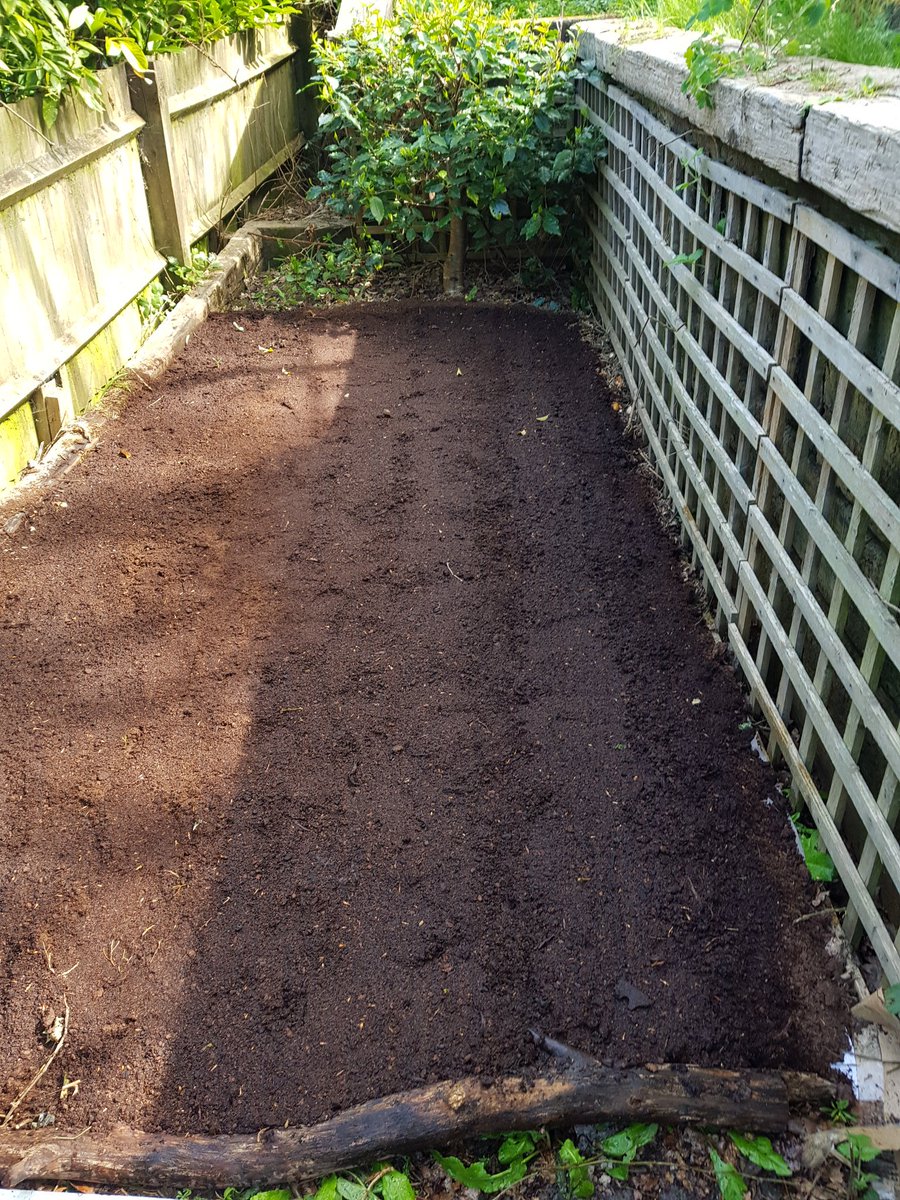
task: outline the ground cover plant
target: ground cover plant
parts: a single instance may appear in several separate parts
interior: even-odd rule
[[[323,108],[320,124],[326,163],[309,195],[358,220],[373,222],[402,243],[438,244],[442,248],[446,291],[463,292],[466,248],[561,237],[575,210],[578,180],[593,170],[600,147],[595,129],[575,125],[576,47],[546,28],[514,23],[494,12],[485,0],[452,0],[437,6],[422,0],[404,0],[391,21],[373,20],[339,41],[315,41],[316,79]]]
[[[825,1158],[803,1163],[803,1141],[790,1135],[777,1140],[778,1149],[768,1137],[731,1130],[724,1132],[665,1129],[653,1124],[633,1124],[621,1129],[607,1125],[582,1125],[576,1130],[527,1130],[481,1138],[451,1153],[422,1154],[330,1175],[310,1186],[264,1190],[226,1188],[220,1200],[292,1200],[302,1194],[306,1200],[421,1200],[431,1196],[495,1196],[526,1197],[530,1200],[591,1200],[608,1196],[675,1197],[701,1200],[752,1200],[780,1193],[819,1200],[876,1200],[873,1184],[878,1181],[878,1149],[865,1134],[836,1135]],[[199,1194],[184,1189],[177,1200],[199,1200]]]
[[[188,45],[201,45],[237,31],[279,21],[298,9],[290,0],[177,0],[124,0],[112,5],[77,3],[67,0],[0,0],[0,101],[11,102],[36,94],[41,96],[44,120],[52,125],[63,97],[69,91],[94,107],[101,106],[97,70],[125,58],[136,70],[146,70],[151,55],[177,51]]]

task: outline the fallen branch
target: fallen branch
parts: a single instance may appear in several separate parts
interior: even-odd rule
[[[834,1090],[825,1081],[762,1071],[727,1071],[678,1066],[619,1069],[581,1064],[554,1074],[508,1076],[487,1085],[474,1078],[436,1084],[362,1104],[320,1124],[303,1128],[264,1130],[254,1135],[198,1136],[155,1135],[121,1128],[103,1136],[87,1134],[70,1137],[47,1130],[0,1134],[0,1185],[13,1188],[28,1180],[73,1180],[117,1186],[144,1185],[155,1189],[187,1187],[205,1190],[305,1182],[354,1166],[405,1153],[436,1148],[474,1136],[517,1129],[608,1120],[655,1121],[670,1125],[694,1124],[774,1133],[787,1127],[792,1093],[824,1099]]]

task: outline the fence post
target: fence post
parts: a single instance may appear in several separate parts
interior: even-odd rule
[[[145,125],[141,133],[141,159],[154,239],[160,252],[184,265],[190,265],[191,247],[172,172],[171,123],[167,96],[159,88],[155,70],[140,77],[129,66],[128,73],[129,91],[134,109],[143,118]]]
[[[314,73],[312,61],[312,17],[310,7],[306,6],[302,11],[291,18],[290,29],[290,40],[296,48],[294,59],[294,77],[296,87],[300,129],[308,140],[314,136],[318,127],[319,106],[313,89],[308,86]]]

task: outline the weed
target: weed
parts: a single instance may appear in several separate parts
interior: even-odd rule
[[[142,291],[136,300],[145,338],[155,329],[183,295],[218,267],[214,257],[205,251],[194,248],[191,254],[191,262],[187,267],[173,258],[167,259],[167,268]]]
[[[828,1106],[821,1110],[833,1124],[848,1126],[854,1126],[857,1122],[857,1118],[850,1110],[850,1102],[847,1100],[835,1100]]]
[[[790,819],[796,832],[809,873],[812,879],[818,882],[830,883],[834,881],[835,875],[835,867],[830,855],[821,847],[819,831],[801,822],[800,817],[800,811],[792,812]]]
[[[877,1200],[877,1194],[872,1185],[879,1176],[864,1169],[865,1165],[877,1158],[880,1153],[868,1136],[854,1132],[849,1132],[846,1140],[838,1144],[835,1148],[837,1155],[848,1166],[850,1173],[850,1185],[856,1195],[865,1200]]]
[[[261,286],[250,295],[251,302],[260,307],[278,310],[304,303],[342,302],[361,296],[369,285],[375,273],[396,262],[388,246],[378,239],[364,235],[339,241],[329,235],[324,237],[303,253],[285,258],[262,277]]]
[[[540,1134],[529,1132],[512,1133],[504,1138],[495,1155],[501,1170],[491,1171],[487,1159],[478,1160],[467,1166],[458,1157],[442,1155],[435,1151],[432,1156],[453,1180],[484,1194],[492,1194],[503,1190],[522,1180],[527,1174],[529,1162],[536,1156]]]
[[[584,1157],[571,1139],[566,1139],[558,1149],[558,1162],[562,1169],[558,1175],[558,1184],[561,1195],[571,1197],[575,1200],[590,1200],[594,1193],[594,1184],[591,1178],[589,1168],[585,1163]]]
[[[767,1137],[731,1132],[728,1136],[741,1155],[751,1163],[764,1171],[770,1172],[782,1178],[787,1178],[792,1175],[792,1171],[782,1156],[774,1151],[771,1141]]]
[[[654,1141],[658,1132],[658,1124],[635,1123],[620,1132],[607,1137],[601,1143],[601,1149],[605,1158],[604,1169],[612,1178],[621,1181],[627,1180],[630,1168],[636,1157],[638,1150]]]
[[[742,1176],[733,1165],[725,1161],[714,1149],[710,1148],[709,1152],[715,1174],[721,1200],[743,1200],[747,1192],[747,1186]]]
[[[407,1173],[386,1164],[378,1164],[366,1178],[351,1172],[340,1175],[331,1175],[321,1181],[317,1190],[309,1200],[377,1200],[416,1200],[414,1189]],[[250,1200],[290,1200],[291,1193],[268,1193],[260,1193]]]

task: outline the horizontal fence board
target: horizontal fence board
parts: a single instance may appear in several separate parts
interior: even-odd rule
[[[849,935],[865,930],[890,982],[900,982],[900,960],[894,934],[900,915],[900,794],[900,626],[898,622],[900,534],[900,321],[897,262],[796,197],[766,186],[695,148],[690,130],[679,133],[622,88],[580,83],[580,109],[608,140],[586,203],[593,299],[610,333],[648,446],[716,615],[772,733],[771,750],[782,754],[850,898],[844,924]],[[693,265],[675,260],[700,250]]]
[[[138,297],[166,266],[166,255],[188,263],[192,244],[245,199],[302,145],[295,36],[303,31],[281,23],[154,59],[151,73],[140,79],[121,65],[98,73],[102,111],[76,98],[64,99],[53,127],[44,126],[38,98],[0,107],[0,422],[25,404],[29,423],[44,444],[105,385],[139,344],[143,333]],[[4,486],[26,462],[21,449],[2,457]],[[51,380],[53,396],[41,388]]]
[[[805,236],[814,240],[848,267],[859,274],[895,301],[900,303],[900,265],[889,258],[885,254],[810,207],[797,203],[793,225]]]

